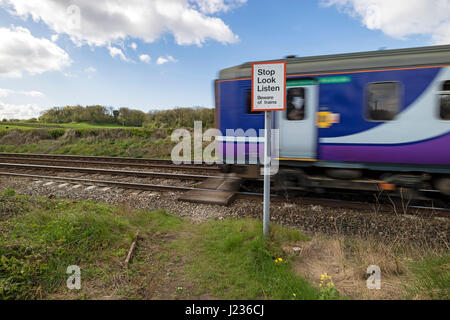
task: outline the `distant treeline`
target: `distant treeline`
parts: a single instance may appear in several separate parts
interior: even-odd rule
[[[38,119],[31,119],[28,121],[35,122],[60,124],[69,123],[81,123],[83,122],[97,124],[116,124],[125,126],[129,126],[153,128],[168,128],[193,127],[195,121],[202,121],[204,127],[214,127],[214,109],[203,108],[199,107],[191,108],[178,108],[169,110],[144,112],[143,111],[126,108],[115,109],[111,107],[106,107],[98,105],[93,106],[73,106],[57,107],[44,111]]]

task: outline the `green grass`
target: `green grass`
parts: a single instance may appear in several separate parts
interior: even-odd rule
[[[146,283],[149,276],[156,279],[152,286],[167,287],[171,282],[161,275],[154,276],[155,272],[166,273],[169,268],[175,268],[183,281],[191,283],[197,293],[202,292],[220,299],[318,299],[318,290],[290,270],[289,257],[284,255],[281,246],[289,243],[309,240],[299,232],[273,225],[270,241],[265,241],[261,235],[262,224],[255,220],[237,220],[213,221],[201,224],[196,224],[163,211],[134,211],[124,206],[118,207],[87,201],[73,201],[19,196],[11,189],[7,189],[0,197],[0,280],[0,299],[24,299],[47,298],[57,294],[71,298],[89,298],[104,287],[109,291],[117,287],[116,279],[130,279],[120,286],[119,295],[123,298],[142,298],[139,292],[149,287]],[[92,287],[75,294],[64,287],[67,279],[66,268],[71,265],[78,265],[82,270],[82,279]],[[137,228],[141,231],[143,239],[130,269],[124,269],[119,262],[124,260]],[[284,263],[275,263],[274,258],[283,257]],[[172,289],[181,295],[184,290]]]
[[[37,153],[50,154],[73,155],[107,156],[116,157],[129,157],[140,158],[144,157],[157,158],[170,158],[170,152],[174,145],[170,140],[165,140],[158,143],[135,137],[136,138],[118,139],[112,141],[108,139],[102,140],[97,140],[81,139],[74,141],[69,141],[61,144],[51,140],[43,140],[38,143],[34,143],[18,145],[0,145],[0,152],[17,153]]]
[[[190,271],[197,280],[203,290],[209,291],[215,296],[225,299],[318,299],[318,291],[303,279],[295,275],[290,268],[289,257],[286,257],[281,248],[282,244],[309,240],[304,236],[296,231],[277,226],[273,226],[269,242],[262,237],[262,224],[255,220],[227,220],[222,222],[213,221],[199,226],[190,248],[194,248],[194,254]],[[275,263],[276,258],[283,258],[283,263]]]
[[[95,129],[79,128],[70,132],[65,136],[65,128],[59,128],[57,129],[22,130],[10,132],[7,135],[7,130],[0,130],[0,152],[19,153],[69,154],[74,155],[109,156],[134,157],[139,158],[145,157],[164,158],[169,158],[173,147],[175,143],[171,141],[166,132],[159,132],[153,129],[146,130],[137,128],[120,130],[114,129]]]
[[[37,129],[37,127],[21,125],[13,124],[9,125],[1,123],[0,124],[0,130],[11,130],[15,129],[26,130],[30,130]]]
[[[412,296],[426,297],[427,299],[440,300],[450,300],[450,255],[447,251],[444,255],[430,255],[418,261],[411,263],[411,270],[415,280],[407,286]]]
[[[59,125],[65,128],[77,129],[82,128],[102,129],[118,129],[122,128],[127,129],[132,129],[137,127],[135,127],[118,125],[119,124],[102,124],[82,123],[71,123],[67,124],[61,124]]]
[[[26,130],[40,128],[57,128],[80,129],[84,129],[82,128],[91,129],[132,129],[137,127],[124,126],[117,124],[96,124],[83,122],[81,123],[66,123],[62,124],[50,123],[41,123],[13,122],[7,123],[0,122],[0,129],[8,127],[10,129],[21,129]]]
[[[67,279],[66,268],[71,265],[84,266],[86,262],[104,258],[116,244],[129,242],[129,235],[132,231],[127,220],[114,214],[114,208],[104,205],[86,202],[76,203],[69,201],[49,201],[42,199],[35,199],[32,204],[33,209],[12,217],[2,224],[3,235],[0,241],[0,272],[3,276],[0,281],[0,299],[13,299],[36,298],[55,291]]]

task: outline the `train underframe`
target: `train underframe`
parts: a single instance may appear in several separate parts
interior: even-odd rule
[[[418,198],[424,191],[438,194],[442,197],[450,197],[450,174],[440,173],[430,173],[414,171],[410,172],[406,171],[386,171],[363,169],[332,168],[312,166],[292,166],[280,165],[278,172],[272,179],[272,187],[274,192],[305,191],[310,191],[319,193],[334,189],[337,190],[351,190],[375,192],[379,192],[384,191],[396,194],[400,193],[404,196],[414,198]],[[261,179],[261,167],[253,165],[228,165],[224,168],[226,172],[233,172],[245,179]]]

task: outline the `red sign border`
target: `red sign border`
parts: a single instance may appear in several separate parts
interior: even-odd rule
[[[286,68],[286,61],[277,61],[273,62],[258,62],[252,63],[252,67],[251,90],[251,110],[252,112],[273,111],[285,111],[286,109],[286,75],[287,77]],[[284,64],[284,73],[283,86],[284,90],[283,103],[283,109],[278,108],[274,109],[254,109],[254,96],[253,92],[254,88],[254,69],[255,65],[263,65],[265,64]]]

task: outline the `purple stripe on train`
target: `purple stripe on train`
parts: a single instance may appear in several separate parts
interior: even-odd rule
[[[334,145],[320,144],[320,160],[354,162],[377,162],[394,163],[417,164],[425,164],[446,165],[450,165],[450,133],[431,140],[412,144],[400,145]]]

